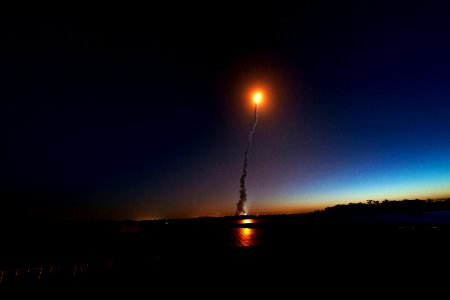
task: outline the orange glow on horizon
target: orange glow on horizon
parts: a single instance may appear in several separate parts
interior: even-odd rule
[[[254,223],[253,219],[243,219],[238,223],[243,224],[249,224]]]

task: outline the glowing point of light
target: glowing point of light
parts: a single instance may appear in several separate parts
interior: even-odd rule
[[[249,224],[253,223],[253,220],[251,219],[244,219],[239,223],[244,224]]]
[[[261,103],[263,96],[262,92],[259,91],[257,92],[253,95],[253,102],[257,105]]]

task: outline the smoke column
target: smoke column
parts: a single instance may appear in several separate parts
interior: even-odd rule
[[[246,214],[245,205],[245,204],[247,200],[246,181],[247,173],[248,159],[248,155],[252,144],[252,137],[257,125],[258,119],[258,106],[256,103],[255,105],[254,120],[253,125],[249,134],[247,146],[245,153],[244,159],[243,170],[242,174],[240,178],[240,199],[237,204],[237,207],[235,215],[242,215]]]

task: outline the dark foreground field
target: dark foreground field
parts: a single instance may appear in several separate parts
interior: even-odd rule
[[[166,220],[146,222],[47,222],[3,223],[0,259],[1,293],[54,292],[61,296],[96,292],[105,295],[114,295],[118,292],[137,295],[142,292],[146,295],[201,295],[216,298],[222,295],[264,295],[270,292],[279,294],[295,292],[299,295],[312,293],[318,297],[330,293],[363,297],[395,291],[411,295],[420,290],[431,294],[445,289],[448,284],[448,272],[450,265],[450,224],[441,219],[429,220],[424,216],[391,215],[386,216],[355,218],[346,217],[290,216],[259,217],[246,220],[233,218],[209,218],[186,220]]]

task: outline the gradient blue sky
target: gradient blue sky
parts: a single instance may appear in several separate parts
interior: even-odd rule
[[[249,159],[247,184],[249,213],[286,213],[305,212],[340,203],[387,199],[446,198],[450,196],[450,55],[450,8],[444,4],[391,1],[365,2],[304,1],[295,7],[282,7],[276,4],[250,9],[229,7],[216,14],[214,8],[185,7],[178,9],[154,8],[150,14],[121,8],[113,14],[95,12],[73,16],[66,12],[54,18],[22,13],[2,17],[1,79],[4,84],[2,110],[7,151],[2,157],[3,215],[18,216],[95,219],[148,219],[168,217],[217,216],[233,214],[239,197],[239,183],[248,133],[252,122],[253,107],[248,96],[249,89],[259,85],[266,89],[266,98],[260,109],[260,117]]]

